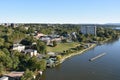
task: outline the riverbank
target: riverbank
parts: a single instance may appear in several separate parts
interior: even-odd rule
[[[76,55],[81,54],[84,52],[89,50],[95,47],[97,45],[95,44],[91,44],[91,46],[87,48],[82,50],[75,53],[73,53],[63,56],[62,59],[61,59],[59,64],[63,63],[65,60],[71,57]]]
[[[98,42],[98,44],[103,44],[107,42],[113,38],[108,38],[102,41]]]
[[[87,48],[80,51],[76,52],[63,56],[59,64],[63,63],[65,60],[73,56],[84,53],[84,52],[89,50],[95,47],[97,44],[91,44],[91,46]],[[109,38],[105,40],[100,42],[101,43],[103,44],[107,42],[113,38]]]

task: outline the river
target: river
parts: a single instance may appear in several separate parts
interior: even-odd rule
[[[48,69],[44,72],[41,80],[120,80],[120,39],[116,40],[114,40],[109,42],[102,45],[99,45],[92,49],[86,52],[84,52],[84,54],[74,56],[68,59],[64,62],[58,66],[54,68]],[[89,61],[89,59],[93,58],[94,56],[98,55],[103,52],[107,53],[107,54],[93,61]]]

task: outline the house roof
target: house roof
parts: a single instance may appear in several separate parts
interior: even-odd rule
[[[12,77],[20,77],[25,73],[23,72],[13,72],[15,71],[8,73],[10,74],[5,74],[5,76]]]
[[[33,52],[38,50],[29,49],[25,49],[27,50],[24,50],[24,52],[29,52],[27,53]]]

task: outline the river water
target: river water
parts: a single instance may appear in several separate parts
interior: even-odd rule
[[[120,39],[116,40],[114,40],[104,44],[103,45],[99,45],[92,49],[86,52],[83,53],[85,54],[77,55],[66,60],[60,65],[54,68],[50,69],[48,69],[43,73],[42,80],[120,80]],[[93,61],[89,61],[89,59],[93,58],[93,57],[102,53],[104,52],[107,53],[107,54]]]

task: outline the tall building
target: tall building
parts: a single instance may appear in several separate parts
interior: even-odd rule
[[[81,29],[80,29],[82,34],[91,34],[96,36],[96,26],[82,26]]]

